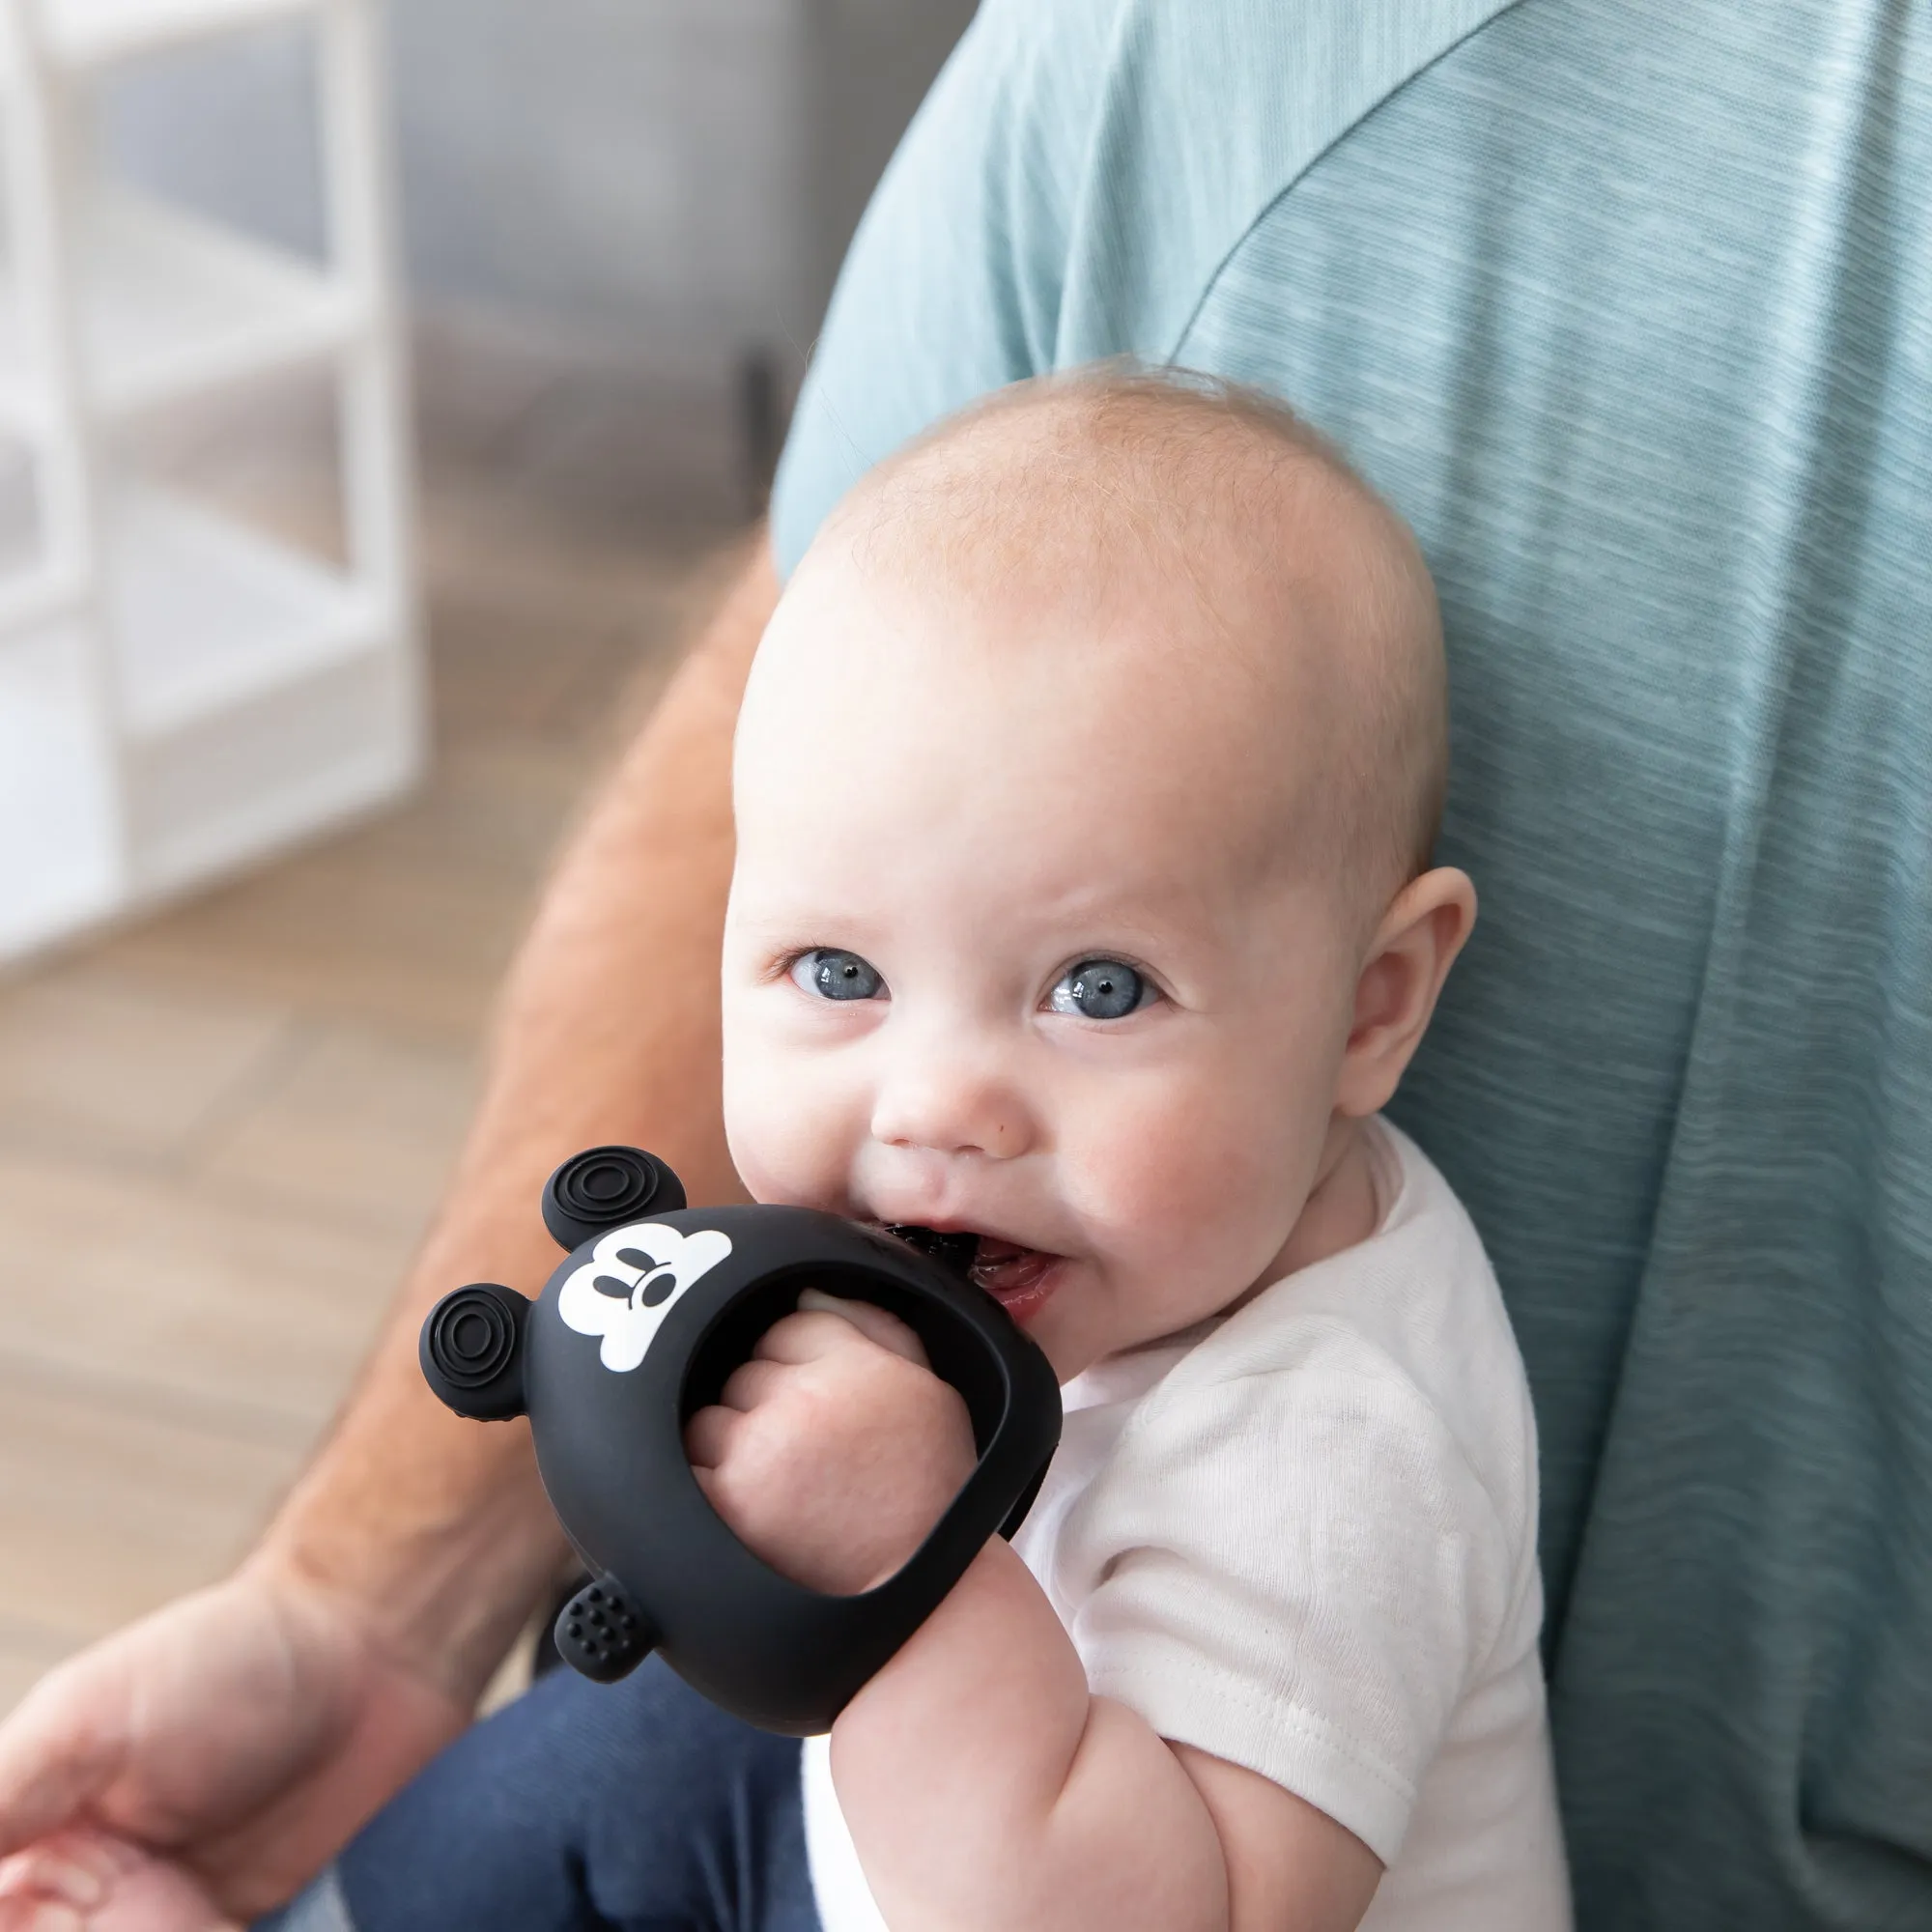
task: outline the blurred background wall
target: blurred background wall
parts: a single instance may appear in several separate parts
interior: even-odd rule
[[[900,131],[973,12],[971,0],[391,0],[388,13],[403,226],[412,294],[429,324],[494,331],[525,352],[709,390],[725,407],[748,358],[767,359],[781,412],[796,383],[851,230]],[[107,138],[135,174],[283,240],[319,245],[312,86],[304,35],[271,29],[139,72],[112,94]]]
[[[225,1570],[247,1546],[340,1402],[439,1197],[476,1093],[486,1016],[554,847],[735,569],[758,486],[847,237],[903,125],[972,10],[968,0],[387,0],[395,133],[414,356],[414,526],[434,761],[411,797],[172,902],[0,969],[0,1713],[73,1648]],[[262,28],[140,60],[88,97],[116,167],[272,240],[322,252],[312,34]],[[320,560],[341,552],[340,450],[326,367],[303,368],[139,425],[128,461]]]

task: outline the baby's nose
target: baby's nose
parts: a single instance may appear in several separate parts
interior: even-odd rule
[[[993,1067],[970,1062],[962,1056],[939,1054],[897,1065],[877,1093],[871,1124],[872,1138],[887,1146],[950,1154],[974,1154],[1005,1160],[1025,1152],[1035,1140],[1032,1117],[1014,1084]]]

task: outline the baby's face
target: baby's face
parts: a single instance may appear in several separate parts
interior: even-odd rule
[[[1283,860],[1293,835],[1297,736],[1237,678],[1204,679],[1157,597],[1112,613],[994,611],[871,582],[842,564],[788,598],[766,641],[739,732],[738,851],[724,955],[725,1111],[732,1154],[755,1198],[981,1236],[976,1274],[1042,1346],[1064,1380],[1105,1354],[1188,1327],[1269,1277],[1318,1175],[1350,1023],[1359,944],[1321,867]]]

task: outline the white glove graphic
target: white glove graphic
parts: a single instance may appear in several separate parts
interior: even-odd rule
[[[562,1286],[557,1306],[563,1322],[578,1333],[603,1337],[599,1358],[606,1369],[621,1374],[636,1369],[643,1360],[662,1320],[685,1290],[729,1255],[732,1242],[722,1231],[705,1229],[686,1235],[660,1223],[628,1224],[600,1237],[591,1260],[575,1270]]]

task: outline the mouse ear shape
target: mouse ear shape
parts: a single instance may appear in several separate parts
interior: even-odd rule
[[[562,1248],[572,1250],[604,1233],[646,1215],[673,1211],[686,1206],[684,1189],[670,1167],[639,1149],[612,1145],[588,1150],[565,1161],[551,1177],[543,1193],[542,1211],[547,1230]]]
[[[525,1413],[522,1369],[524,1331],[531,1304],[514,1290],[492,1283],[473,1283],[446,1294],[429,1311],[419,1334],[419,1367],[433,1393],[458,1415],[474,1420],[507,1420]]]

